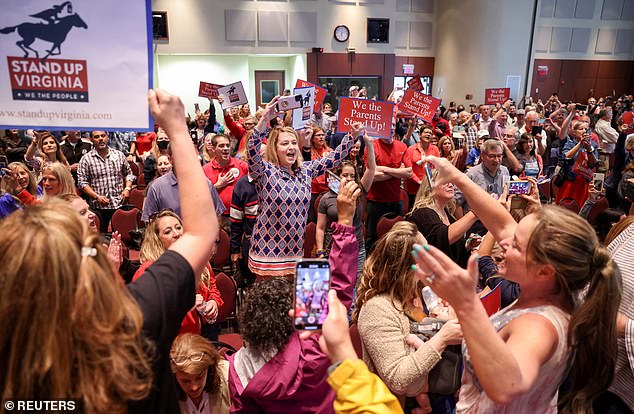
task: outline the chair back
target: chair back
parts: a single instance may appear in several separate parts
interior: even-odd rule
[[[138,165],[136,162],[128,161],[128,165],[129,164],[133,174],[134,175],[138,177],[140,170]]]
[[[145,197],[144,194],[143,190],[141,190],[137,188],[133,188],[130,193],[129,203],[134,206],[140,210],[143,210],[143,205]]]
[[[219,234],[219,242],[217,246],[216,252],[214,256],[211,261],[211,264],[214,269],[221,269],[225,264],[229,262],[230,256],[230,239],[228,235],[224,229],[220,229]]]
[[[560,200],[558,204],[559,206],[570,210],[576,214],[579,213],[579,212],[581,208],[575,199],[571,198],[564,198]]]
[[[136,184],[138,189],[144,189],[146,186],[145,178],[144,173],[142,173],[137,176],[137,180]]]
[[[132,238],[130,234],[130,230],[136,230],[139,228],[141,213],[140,209],[133,207],[124,209],[122,208],[117,209],[114,213],[111,220],[111,227],[113,232],[118,231],[121,236],[123,242],[127,244],[132,242]]]
[[[315,246],[316,240],[315,242],[316,234],[316,225],[313,221],[307,224],[305,231],[304,250],[304,258],[309,258],[313,257],[313,250]]]
[[[480,298],[483,305],[489,317],[490,316],[499,311],[501,307],[501,287],[502,281],[496,285],[496,287],[485,295]]]
[[[237,288],[235,283],[232,278],[221,272],[215,275],[216,284],[224,303],[219,309],[217,320],[216,323],[226,320],[231,316],[235,314],[236,306],[236,294]]]
[[[388,213],[380,218],[377,225],[377,238],[379,239],[383,237],[387,232],[389,232],[394,225],[396,223],[404,220],[404,216],[396,215],[393,213]]]
[[[602,197],[596,202],[590,211],[588,215],[588,222],[593,225],[596,224],[597,219],[600,213],[604,211],[609,208],[609,203],[606,197]]]

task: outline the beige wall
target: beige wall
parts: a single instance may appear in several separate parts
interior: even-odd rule
[[[485,88],[505,87],[507,76],[520,76],[522,89],[526,78],[526,70],[534,2],[525,0],[444,0],[439,3],[437,26],[438,28],[433,86],[433,95],[444,99],[445,104],[451,101],[466,104],[483,102]],[[474,98],[470,101],[465,99],[465,94],[472,94]]]

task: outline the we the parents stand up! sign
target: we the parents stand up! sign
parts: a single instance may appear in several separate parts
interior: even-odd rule
[[[363,123],[369,136],[380,138],[390,138],[391,134],[391,128],[394,104],[386,102],[363,99],[358,99],[342,97],[339,104],[339,119],[337,125],[337,132],[350,132],[352,124],[359,122]]]

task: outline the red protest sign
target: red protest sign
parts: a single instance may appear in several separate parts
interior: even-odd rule
[[[488,105],[500,103],[501,104],[510,98],[510,88],[492,88],[485,90],[485,104]]]
[[[337,132],[350,132],[352,124],[359,122],[363,123],[369,136],[383,138],[390,138],[393,112],[393,103],[363,99],[358,99],[342,97],[339,103],[339,116],[337,124]]]
[[[427,122],[431,122],[434,114],[441,102],[440,100],[428,95],[426,95],[411,89],[407,89],[399,105],[399,109],[400,111],[416,115]]]
[[[322,104],[327,94],[327,90],[315,84],[302,80],[298,79],[296,82],[295,88],[311,87],[315,87],[315,99],[313,109],[314,112],[318,112],[321,110]]]
[[[217,99],[218,97],[218,88],[225,86],[223,85],[219,85],[210,83],[202,82],[201,80],[199,87],[199,91],[198,96],[213,99]]]
[[[417,91],[421,91],[423,90],[423,86],[421,78],[418,74],[411,79],[407,82],[409,88]]]

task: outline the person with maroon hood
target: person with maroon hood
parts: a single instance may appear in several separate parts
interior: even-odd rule
[[[319,335],[306,336],[295,330],[290,311],[293,307],[294,281],[285,277],[273,277],[257,282],[249,288],[239,318],[240,330],[246,346],[230,357],[229,386],[232,402],[231,413],[334,413],[333,404],[335,394],[326,381],[330,360],[319,347]],[[333,243],[330,256],[331,280],[330,288],[336,290],[339,300],[349,309],[351,305],[357,270],[358,245],[352,221],[360,191],[358,185],[352,181],[346,183],[342,182],[337,200],[338,222],[333,224]]]

